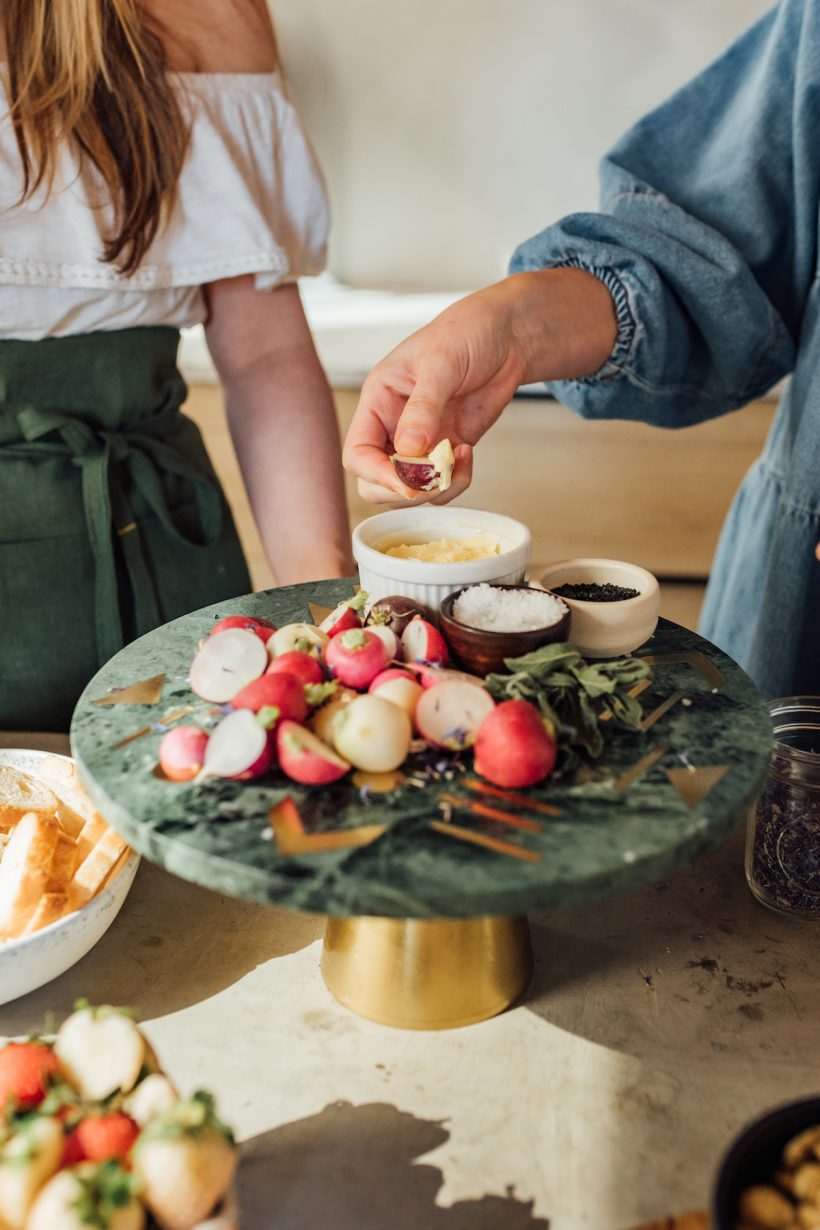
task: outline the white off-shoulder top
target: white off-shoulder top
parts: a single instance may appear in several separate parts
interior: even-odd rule
[[[147,325],[191,326],[205,320],[203,285],[218,279],[254,273],[257,288],[265,290],[320,271],[324,265],[329,218],[326,191],[316,159],[280,72],[260,74],[174,74],[191,110],[191,141],[174,211],[133,276],[125,278],[101,259],[104,238],[112,226],[112,209],[97,171],[68,147],[64,149],[53,188],[20,205],[22,177],[19,154],[0,90],[0,338],[33,339]]]

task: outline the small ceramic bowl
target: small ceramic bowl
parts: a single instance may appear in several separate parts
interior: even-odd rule
[[[711,1224],[715,1230],[733,1230],[738,1222],[738,1203],[742,1192],[751,1186],[760,1184],[769,1185],[775,1172],[781,1168],[781,1157],[784,1146],[796,1136],[807,1129],[820,1125],[820,1097],[816,1096],[778,1107],[746,1127],[730,1146],[718,1169],[713,1191]],[[809,1158],[812,1162],[816,1165],[817,1158]]]
[[[139,855],[132,850],[111,879],[86,905],[28,936],[0,941],[0,1005],[10,1002],[52,981],[80,960],[98,941],[113,922],[125,900],[139,864]],[[46,754],[38,751],[10,749],[0,751],[0,764],[11,766],[36,775],[38,763]]]
[[[564,584],[612,584],[639,591],[637,597],[615,601],[585,601],[561,595],[572,612],[568,638],[584,656],[596,658],[614,657],[631,653],[646,642],[654,631],[657,624],[660,601],[660,590],[656,578],[646,570],[636,565],[620,561],[594,558],[580,558],[556,562],[548,567],[540,579],[544,588],[552,591]]]
[[[435,613],[445,597],[455,589],[480,582],[517,584],[523,580],[531,549],[531,537],[527,526],[513,519],[496,513],[459,507],[426,505],[421,507],[392,510],[367,518],[353,532],[353,553],[357,563],[361,585],[373,601],[395,594],[406,595]],[[466,541],[479,535],[489,535],[499,542],[499,553],[483,559],[449,563],[434,563],[388,556],[380,547],[401,544],[415,544],[441,540]]]
[[[549,643],[566,640],[570,622],[570,609],[564,602],[565,614],[550,626],[522,631],[496,631],[471,627],[453,616],[453,605],[466,586],[444,598],[439,609],[439,619],[441,630],[458,664],[468,671],[483,676],[489,673],[506,671],[505,659],[519,657]],[[526,585],[494,585],[493,588],[508,591],[529,591]]]

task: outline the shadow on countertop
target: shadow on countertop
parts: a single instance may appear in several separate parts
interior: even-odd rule
[[[251,1227],[276,1226],[278,1230],[321,1230],[332,1225],[335,1230],[436,1230],[549,1230],[550,1221],[533,1215],[533,1202],[517,1200],[512,1192],[459,1201],[447,1208],[435,1204],[444,1179],[439,1167],[415,1160],[442,1145],[450,1135],[440,1121],[420,1119],[389,1104],[375,1103],[354,1106],[344,1101],[328,1105],[319,1113],[266,1132],[242,1144],[239,1183],[241,1225]]]
[[[0,1034],[24,1034],[42,1031],[51,1017],[58,1021],[68,1014],[79,997],[129,1007],[143,1022],[172,1013],[206,999],[234,983],[267,960],[301,950],[323,935],[324,920],[314,915],[305,915],[225,896],[176,878],[143,859],[128,897],[113,924],[90,953],[58,979],[20,999],[0,1007]]]

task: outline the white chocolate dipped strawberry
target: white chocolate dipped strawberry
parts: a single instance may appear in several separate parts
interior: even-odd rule
[[[82,1005],[63,1022],[56,1036],[54,1050],[65,1076],[83,1098],[100,1102],[115,1092],[127,1093],[136,1085],[144,1065],[153,1066],[153,1055],[138,1027],[126,1012],[109,1006]]]
[[[165,1075],[156,1071],[143,1078],[123,1101],[123,1110],[135,1120],[140,1127],[146,1126],[154,1117],[170,1109],[179,1099],[179,1094]]]
[[[216,1117],[213,1098],[204,1092],[197,1092],[191,1098],[181,1101],[151,1121],[140,1136],[133,1153],[133,1168],[142,1185],[142,1198],[162,1230],[190,1230],[211,1213],[229,1191],[236,1169],[237,1155],[231,1132]]]
[[[35,1117],[18,1128],[0,1150],[0,1225],[5,1230],[25,1230],[30,1209],[38,1193],[60,1166],[63,1148],[63,1130],[58,1120],[47,1117]]]
[[[109,1161],[101,1163],[83,1163],[55,1174],[38,1193],[25,1224],[25,1230],[87,1230],[91,1227],[98,1227],[102,1230],[143,1230],[146,1220],[145,1210],[137,1195],[139,1183],[118,1161]]]

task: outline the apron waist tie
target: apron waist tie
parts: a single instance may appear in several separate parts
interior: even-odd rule
[[[222,521],[221,495],[218,487],[161,438],[178,422],[178,410],[167,411],[139,423],[134,429],[123,432],[97,429],[82,420],[28,407],[16,416],[25,440],[0,444],[0,450],[34,458],[46,455],[66,455],[81,470],[84,513],[94,562],[95,626],[100,662],[106,661],[123,647],[124,641],[120,612],[113,535],[115,529],[121,538],[124,562],[133,594],[137,628],[144,632],[161,622],[154,581],[149,570],[129,502],[121,467],[125,467],[130,481],[172,538],[190,547],[209,546],[219,539]],[[189,539],[174,522],[160,478],[163,472],[190,481],[194,488],[202,536],[199,542]]]

